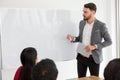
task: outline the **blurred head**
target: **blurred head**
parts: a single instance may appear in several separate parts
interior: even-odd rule
[[[107,64],[107,66],[105,67],[105,70],[104,70],[104,78],[105,78],[105,80],[120,80],[120,77],[117,76],[120,75],[120,59],[115,59],[110,61],[110,62]],[[119,78],[119,79],[118,79]]]
[[[32,74],[32,80],[56,80],[57,79],[58,71],[58,70],[53,60],[49,59],[45,59],[41,60],[33,69]]]
[[[24,66],[28,65],[33,66],[37,63],[37,52],[35,48],[29,47],[27,48],[26,48],[22,51],[21,56],[20,55],[22,65]]]
[[[92,16],[93,18],[95,14],[97,9],[96,5],[93,3],[88,3],[84,5],[83,12],[83,16],[84,20],[89,20]]]
[[[27,48],[25,48],[22,52],[20,56],[21,61],[22,65],[22,68],[20,73],[19,80],[31,80],[31,72],[33,67],[37,62],[37,52],[35,48],[29,47]]]

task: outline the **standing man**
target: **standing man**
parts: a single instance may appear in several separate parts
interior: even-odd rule
[[[67,39],[73,42],[80,42],[86,45],[85,50],[86,52],[90,52],[90,56],[88,57],[84,57],[86,56],[81,55],[81,53],[78,53],[77,56],[77,65],[78,77],[81,78],[79,77],[84,77],[86,76],[87,68],[88,67],[90,71],[90,74],[95,76],[99,76],[99,71],[100,63],[101,63],[103,59],[102,52],[102,48],[103,48],[112,44],[112,42],[109,34],[106,27],[105,23],[104,23],[100,21],[95,18],[95,14],[97,9],[95,4],[93,3],[87,3],[86,5],[85,3],[83,10],[83,14],[84,20],[80,21],[79,28],[79,36],[77,37],[75,37],[69,34],[67,35]],[[101,40],[104,39],[103,41]]]

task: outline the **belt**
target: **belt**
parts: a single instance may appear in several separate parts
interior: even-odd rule
[[[77,54],[83,57],[88,58],[84,56],[79,53]],[[92,58],[93,57],[91,53],[89,57],[90,58]]]

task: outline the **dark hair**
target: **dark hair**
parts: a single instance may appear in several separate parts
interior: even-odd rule
[[[120,80],[120,70],[116,73],[115,78],[115,80]]]
[[[20,56],[21,61],[22,65],[22,68],[20,73],[19,80],[31,80],[31,71],[33,67],[36,63],[37,56],[37,52],[35,48],[29,47],[27,48],[25,48],[22,52]]]
[[[120,59],[114,59],[110,61],[107,65],[104,70],[104,76],[105,80],[115,80],[116,76],[120,70]],[[119,74],[120,74],[120,73],[119,72]]]
[[[36,66],[34,66],[32,73],[32,80],[56,80],[57,79],[58,71],[56,66],[53,60],[49,59],[45,59],[41,60]]]
[[[84,5],[84,8],[90,8],[88,9],[92,10],[96,12],[97,8],[95,4],[93,3],[88,3]]]

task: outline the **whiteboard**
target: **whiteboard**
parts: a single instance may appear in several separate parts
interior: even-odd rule
[[[81,19],[81,15],[79,11],[65,10],[50,10],[31,8],[16,8],[12,9],[2,9],[0,10],[1,14],[0,16],[1,18],[1,27],[2,25],[1,31],[1,35],[2,53],[2,64],[3,68],[7,69],[10,68],[15,68],[21,65],[20,60],[20,55],[22,50],[27,47],[35,47],[38,53],[38,59],[40,60],[44,58],[50,58],[56,61],[63,61],[68,60],[75,59],[76,55],[76,44],[71,43],[66,39],[66,35],[69,34],[76,35],[77,37],[79,30],[79,22]]]

